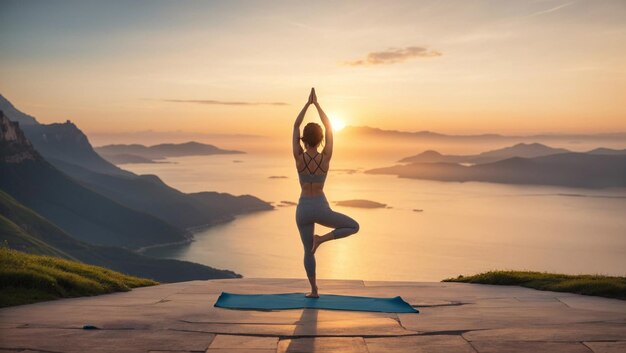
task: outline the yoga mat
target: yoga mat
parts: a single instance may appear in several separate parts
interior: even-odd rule
[[[321,294],[319,298],[306,298],[303,293],[267,294],[238,294],[222,292],[222,293],[214,305],[216,307],[235,309],[270,310],[293,309],[308,308],[376,312],[405,313],[417,313],[420,312],[407,303],[399,296],[388,298],[349,296],[326,294]]]

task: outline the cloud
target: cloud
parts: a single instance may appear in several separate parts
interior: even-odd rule
[[[527,16],[528,17],[532,17],[541,15],[553,12],[569,6],[575,3],[575,1],[570,2],[566,3],[565,3],[551,8],[533,13]]]
[[[257,106],[261,105],[282,106],[286,106],[290,104],[283,102],[258,102],[236,101],[230,101],[208,100],[191,100],[169,99],[162,99],[161,101],[167,102],[178,103],[191,103],[209,105],[217,105],[240,106]]]
[[[365,66],[370,65],[391,64],[400,63],[410,59],[430,57],[437,57],[442,55],[442,53],[438,51],[425,48],[423,47],[412,46],[404,48],[391,48],[385,51],[381,51],[368,53],[366,58],[348,62],[345,64],[352,66]]]

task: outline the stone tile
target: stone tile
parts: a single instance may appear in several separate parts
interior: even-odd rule
[[[306,338],[286,339],[279,341],[277,353],[309,353],[313,352],[320,353],[334,353],[338,352],[347,353],[368,353],[367,348],[363,339],[358,337],[351,337],[331,338],[323,337],[321,338]]]
[[[559,300],[572,308],[582,309],[607,312],[626,314],[626,308],[625,301],[616,299],[612,299],[595,297],[578,295],[578,296],[557,297]]]
[[[473,341],[472,344],[475,349],[480,353],[498,353],[502,352],[513,353],[525,353],[529,352],[538,353],[589,353],[589,349],[579,342],[542,342],[510,341]]]
[[[201,333],[187,332],[180,332],[164,330],[155,331],[145,330],[94,330],[60,329],[20,328],[3,330],[0,348],[14,349],[18,348],[69,353],[76,352],[111,352],[114,346],[116,352],[133,352],[153,350],[172,350],[203,351],[207,349],[214,335]]]
[[[231,335],[248,335],[271,336],[291,336],[296,329],[296,325],[252,324],[228,324],[180,323],[173,323],[169,329],[180,332],[192,332],[218,334]]]
[[[626,325],[622,324],[610,324],[597,322],[599,323],[593,323],[541,326],[539,322],[535,327],[510,327],[498,329],[480,330],[468,332],[462,335],[470,342],[479,341],[568,341],[572,342],[591,341],[617,341],[626,340]]]
[[[582,323],[588,322],[616,320],[624,319],[626,315],[619,313],[612,313],[575,309],[570,308],[558,302],[546,301],[540,301],[538,305],[529,305],[528,301],[521,306],[484,306],[477,304],[473,304],[458,306],[449,306],[421,308],[419,315],[407,314],[397,314],[402,324],[407,329],[422,332],[453,331],[484,329],[495,329],[511,327],[530,327],[538,325],[550,325]]]
[[[172,323],[168,328],[181,331],[203,332],[218,334],[262,335],[283,336],[370,336],[374,335],[385,336],[391,336],[413,334],[416,332],[404,329],[395,320],[388,318],[371,318],[366,320],[348,320],[326,321],[318,322],[308,319],[295,325],[273,324],[207,323],[198,323],[180,322]]]
[[[276,353],[276,349],[267,349],[245,348],[221,348],[213,349],[209,348],[206,352],[207,353]]]
[[[259,337],[247,336],[225,335],[217,335],[213,340],[209,348],[211,351],[215,349],[232,349],[236,348],[243,349],[267,349],[275,351],[278,343],[278,337]]]
[[[344,320],[320,322],[308,321],[296,326],[293,335],[300,336],[316,336],[320,335],[327,336],[391,336],[415,334],[417,332],[407,330],[400,326],[398,322],[392,319],[386,318],[372,318],[365,320]]]
[[[563,293],[546,292],[513,286],[496,286],[433,282],[376,282],[320,280],[322,293],[391,297],[399,295],[408,302],[420,306],[420,314],[375,313],[306,309],[269,311],[231,310],[212,307],[221,291],[240,293],[293,293],[308,290],[307,279],[239,279],[183,282],[136,289],[129,292],[82,298],[75,298],[0,309],[0,348],[27,348],[31,350],[109,352],[111,347],[132,351],[203,351],[207,349],[212,353],[235,350],[229,346],[229,337],[244,336],[242,342],[273,341],[275,347],[279,336],[281,349],[296,351],[311,347],[332,352],[332,347],[347,347],[346,351],[360,351],[366,342],[372,351],[406,352],[411,351],[421,352],[454,350],[462,352],[473,343],[485,350],[507,350],[506,342],[526,341],[509,347],[524,347],[539,352],[546,347],[559,351],[562,347],[613,352],[623,350],[626,339],[626,307],[622,301]],[[224,334],[224,341],[208,348],[214,334]],[[250,350],[259,353],[274,348],[265,348],[259,347],[240,347],[242,351]],[[103,330],[86,331],[79,328],[86,324],[95,325]],[[576,346],[581,341],[585,341],[585,346]],[[435,331],[437,335],[421,335]]]
[[[372,353],[433,353],[475,353],[470,344],[458,335],[434,335],[430,336],[414,336],[404,337],[382,338],[366,338],[365,341],[369,352]]]
[[[626,340],[622,341],[608,342],[583,342],[583,344],[587,346],[595,353],[621,353],[626,352]]]

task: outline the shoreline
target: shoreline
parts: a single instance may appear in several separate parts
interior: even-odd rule
[[[228,223],[236,220],[240,216],[242,216],[254,213],[274,210],[273,208],[268,210],[257,210],[243,213],[235,215],[210,223],[185,228],[184,230],[190,233],[190,235],[187,239],[173,242],[161,243],[150,245],[144,246],[131,251],[144,255],[145,251],[152,249],[173,246],[180,245],[189,244],[195,241],[195,234],[199,233],[212,227]]]

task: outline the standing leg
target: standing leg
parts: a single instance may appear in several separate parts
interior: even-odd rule
[[[313,238],[313,242],[312,253],[314,254],[318,246],[327,241],[330,240],[343,238],[358,232],[360,227],[356,221],[350,217],[341,213],[334,211],[329,207],[319,214],[319,218],[315,222],[327,227],[334,228],[332,231],[322,236],[315,235]]]
[[[316,261],[313,252],[311,251],[313,243],[314,223],[307,222],[306,218],[302,211],[298,208],[296,212],[296,221],[300,235],[304,250],[304,265],[307,276],[311,286],[311,292],[305,296],[310,297],[318,297],[318,289],[316,283]]]

